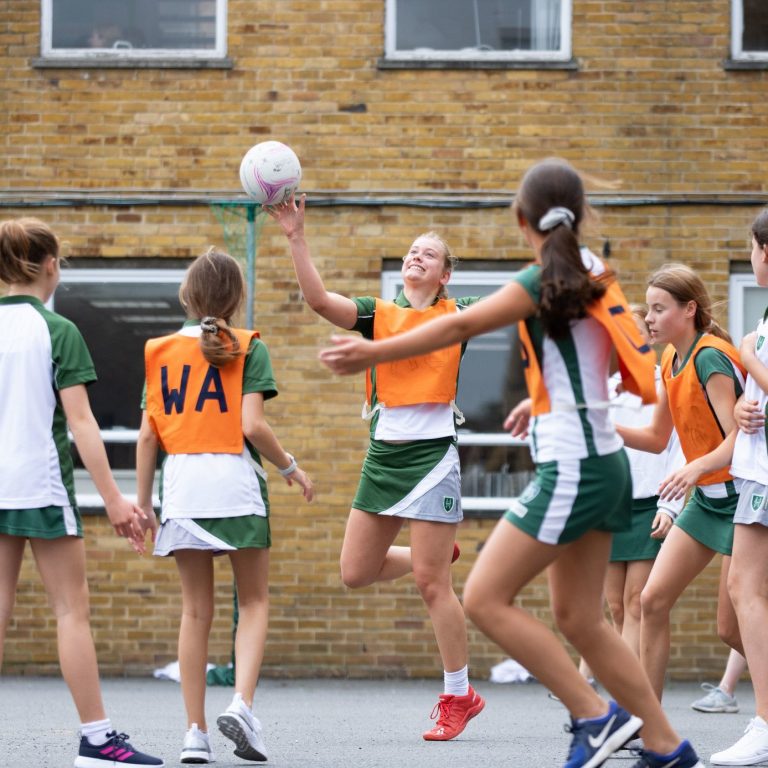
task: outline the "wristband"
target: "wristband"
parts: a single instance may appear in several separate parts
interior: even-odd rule
[[[293,455],[287,453],[290,460],[290,463],[287,468],[281,469],[278,468],[279,473],[284,477],[288,476],[296,471],[298,467],[298,465]]]

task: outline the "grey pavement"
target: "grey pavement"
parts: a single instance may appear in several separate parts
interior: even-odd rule
[[[564,765],[570,736],[562,729],[568,718],[562,705],[548,698],[546,689],[537,684],[497,684],[474,680],[475,687],[488,701],[485,709],[454,742],[427,743],[419,735],[430,726],[429,714],[441,690],[441,681],[293,680],[265,679],[258,686],[255,711],[262,722],[271,766],[278,768],[415,768],[541,768]],[[71,766],[77,751],[77,716],[64,683],[58,678],[0,677],[0,766],[12,768],[54,768]],[[103,690],[107,711],[117,729],[129,733],[134,747],[163,757],[167,766],[180,766],[178,760],[185,724],[180,688],[175,682],[133,678],[103,680]],[[742,710],[737,714],[701,714],[690,709],[689,703],[703,694],[696,683],[674,683],[665,690],[664,705],[675,729],[693,743],[706,766],[711,754],[733,744],[755,712],[751,684],[742,682],[736,694]],[[218,768],[254,765],[233,756],[230,744],[215,728],[216,715],[227,708],[233,689],[210,686],[207,695],[207,711]],[[607,761],[609,768],[631,768],[636,760],[628,756]]]

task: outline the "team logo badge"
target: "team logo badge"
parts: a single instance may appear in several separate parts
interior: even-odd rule
[[[764,342],[765,338],[764,336],[760,335],[757,340],[756,345],[756,351],[761,349],[762,346]]]
[[[764,496],[757,494],[753,494],[751,498],[751,505],[753,510],[755,511],[759,510],[762,506],[764,501]]]
[[[447,496],[443,496],[443,505],[445,512],[450,513],[454,509],[455,503],[455,497]]]
[[[526,487],[518,499],[521,504],[527,504],[534,500],[537,497],[541,490],[540,485],[534,481],[531,481]]]

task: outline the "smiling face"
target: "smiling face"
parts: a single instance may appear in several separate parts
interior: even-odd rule
[[[447,268],[445,251],[441,241],[430,237],[420,236],[413,243],[403,261],[401,273],[406,284],[434,286],[436,291],[450,280],[451,271]]]
[[[663,343],[661,344],[673,343],[691,332],[696,311],[696,303],[692,301],[681,304],[667,290],[651,285],[647,290],[646,297],[648,311],[645,317],[651,339],[654,344]]]

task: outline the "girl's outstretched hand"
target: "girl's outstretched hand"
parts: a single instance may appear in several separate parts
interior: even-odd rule
[[[295,200],[295,194],[291,194],[290,198],[282,203],[268,206],[262,206],[266,213],[279,224],[284,233],[289,239],[298,235],[303,235],[304,227],[304,216],[306,195],[302,193],[297,204]]]
[[[294,482],[302,488],[303,492],[303,496],[307,502],[311,502],[314,497],[314,490],[312,482],[308,474],[299,467],[297,467],[295,471],[283,478],[289,486],[292,486]]]
[[[333,335],[330,340],[333,346],[322,349],[319,354],[319,360],[336,374],[347,375],[362,371],[372,366],[376,361],[373,351],[373,342],[353,336],[343,336]]]

